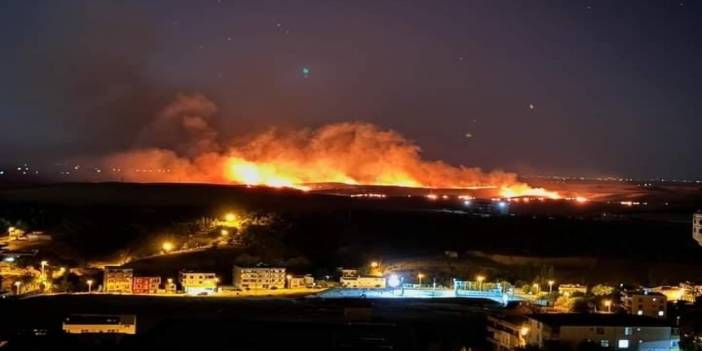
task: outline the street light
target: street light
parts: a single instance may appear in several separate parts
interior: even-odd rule
[[[608,299],[603,301],[604,306],[607,307],[608,311],[608,313],[612,313],[611,312],[612,301]]]
[[[419,285],[421,288],[422,283],[422,279],[426,276],[422,273],[418,273],[417,277],[418,277]]]
[[[93,281],[92,279],[88,279],[87,281],[88,289],[88,293],[91,293],[92,291],[92,287]]]
[[[482,275],[478,275],[477,274],[476,279],[479,285],[479,290],[482,291],[482,284],[485,279],[486,278]]]
[[[226,229],[222,229],[221,231],[221,235],[223,236],[227,236],[229,235],[229,231]]]
[[[173,243],[169,241],[166,241],[162,243],[162,250],[166,253],[168,253],[174,249],[174,245]]]
[[[370,264],[371,268],[377,268],[379,265],[380,264],[376,261],[372,261]]]
[[[555,282],[554,280],[550,280],[548,281],[549,289],[549,294],[552,294],[553,290],[554,289],[552,289]]]
[[[233,213],[230,212],[224,215],[226,216],[224,217],[225,221],[230,222],[232,222],[236,220],[236,215]]]

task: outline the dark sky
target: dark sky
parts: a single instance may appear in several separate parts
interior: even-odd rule
[[[336,121],[361,120],[396,130],[419,143],[427,158],[486,168],[499,168],[534,174],[588,175],[620,175],[640,177],[702,177],[702,58],[702,4],[698,1],[495,1],[386,1],[378,0],[264,1],[205,0],[199,1],[48,1],[16,0],[0,2],[0,163],[51,162],[75,155],[98,155],[131,147],[140,129],[178,93],[202,92],[220,105],[219,124],[225,136],[245,134],[274,125],[313,127]],[[304,66],[312,71],[306,79],[301,72]]]

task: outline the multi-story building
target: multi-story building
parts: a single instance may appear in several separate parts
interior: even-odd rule
[[[132,292],[135,294],[157,294],[160,287],[161,281],[161,277],[133,277],[133,283]]]
[[[504,315],[487,316],[487,341],[491,344],[494,351],[510,351],[526,347],[526,338],[528,331],[528,319],[522,315],[508,314]]]
[[[650,317],[622,314],[537,314],[527,315],[528,325],[524,327],[523,331],[527,346],[563,350],[577,350],[588,344],[592,346],[610,350],[649,351],[668,351],[677,347],[677,341],[671,334],[672,328],[662,320]]]
[[[340,285],[345,288],[364,288],[368,289],[377,288],[386,288],[386,277],[370,276],[342,276],[340,279]]]
[[[665,318],[667,315],[667,301],[666,296],[660,293],[652,292],[646,290],[642,291],[634,291],[624,292],[622,295],[622,299],[624,307],[629,314],[643,316],[647,316],[659,318]]]
[[[210,295],[216,293],[219,280],[214,273],[186,271],[180,271],[180,283],[185,293],[189,295]]]
[[[702,213],[695,213],[692,218],[693,224],[692,228],[693,234],[693,238],[697,241],[700,246],[702,246]]]
[[[121,293],[128,294],[132,293],[133,275],[133,270],[128,268],[116,267],[105,267],[103,281],[103,290],[107,293]]]
[[[128,334],[132,335],[136,334],[136,315],[74,315],[66,318],[63,323],[63,331],[69,334]]]
[[[286,269],[279,267],[270,267],[262,265],[258,265],[253,267],[247,267],[233,266],[233,284],[236,289],[244,289],[248,290],[263,289],[283,289],[286,285]]]
[[[558,291],[560,295],[568,296],[572,296],[572,295],[577,293],[580,294],[586,294],[587,292],[587,286],[578,284],[560,284],[558,287]]]

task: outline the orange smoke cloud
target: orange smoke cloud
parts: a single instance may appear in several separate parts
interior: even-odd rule
[[[534,189],[518,181],[515,174],[501,171],[485,172],[478,168],[450,165],[444,162],[423,160],[418,146],[395,131],[383,130],[372,124],[360,122],[334,123],[315,129],[284,130],[272,129],[232,144],[225,144],[217,141],[218,134],[212,124],[212,115],[217,112],[216,106],[202,95],[180,96],[139,135],[140,149],[109,156],[105,161],[105,166],[122,169],[122,179],[140,182],[170,181],[244,184],[302,188],[311,183],[334,183],[439,188],[495,188],[504,196],[522,196],[527,195],[557,197],[557,194],[541,189]]]

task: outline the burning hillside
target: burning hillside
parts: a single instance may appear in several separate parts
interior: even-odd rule
[[[139,182],[198,182],[257,185],[306,189],[309,184],[324,183],[458,189],[491,188],[502,196],[529,196],[558,197],[557,193],[538,188],[532,188],[518,181],[516,174],[499,171],[485,172],[478,168],[450,165],[444,162],[423,160],[418,146],[395,131],[382,129],[369,123],[357,122],[334,123],[315,129],[282,130],[272,129],[232,143],[221,143],[217,130],[212,126],[212,117],[217,111],[217,107],[203,95],[181,96],[159,114],[155,120],[141,132],[138,147],[133,150],[109,156],[104,161],[105,167],[119,170],[122,179]]]

